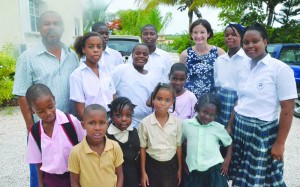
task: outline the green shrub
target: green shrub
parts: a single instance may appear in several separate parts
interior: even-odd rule
[[[16,59],[11,56],[7,51],[1,50],[3,51],[0,51],[0,92],[0,104],[1,104],[6,100],[10,100],[13,96],[12,92],[13,84],[13,78],[15,70],[16,60]]]

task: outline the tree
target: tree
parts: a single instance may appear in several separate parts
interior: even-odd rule
[[[275,18],[275,20],[283,25],[285,25],[289,24],[292,19],[292,17],[296,16],[300,14],[300,9],[298,5],[300,4],[300,0],[288,0],[283,4],[283,8],[280,9],[281,12],[277,14],[279,17],[280,18]]]
[[[195,12],[195,15],[199,18],[203,17],[202,16],[200,11],[199,8],[205,6],[211,6],[216,7],[219,1],[217,0],[136,0],[136,1],[140,6],[141,4],[145,5],[146,9],[149,10],[153,8],[158,7],[158,5],[164,5],[175,6],[179,6],[178,9],[178,10],[183,11],[187,9],[188,9],[188,12],[189,24],[190,26],[193,20],[193,15]]]
[[[164,16],[165,17],[161,16],[160,12],[156,7],[155,9],[149,10],[140,10],[142,9],[134,10],[129,10],[119,11],[117,14],[121,22],[121,30],[116,30],[115,33],[125,35],[140,35],[141,33],[141,29],[144,25],[149,24],[153,24],[156,28],[158,33],[167,26],[167,25],[170,21],[172,17],[172,13],[168,13]]]
[[[110,20],[114,19],[115,15],[106,13],[106,11],[109,6],[111,2],[111,1],[106,4],[102,1],[94,0],[88,0],[88,2],[86,3],[88,6],[84,8],[83,15],[83,27],[84,33],[89,32],[92,25],[96,22],[107,22]]]

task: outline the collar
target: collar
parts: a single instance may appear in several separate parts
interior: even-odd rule
[[[243,57],[246,55],[243,49],[241,47],[240,49],[237,53],[232,56],[232,58],[236,56],[244,58]],[[228,52],[224,54],[219,57],[226,60],[230,60],[230,59]]]
[[[95,153],[95,151],[93,151],[90,147],[87,142],[86,137],[84,137],[83,141],[82,141],[85,153],[89,154],[91,153]],[[113,148],[113,145],[110,139],[107,138],[105,134],[105,141],[106,139],[104,150],[103,152],[107,152],[109,150]]]
[[[129,135],[129,131],[133,131],[133,127],[129,126],[127,129],[122,131],[115,126],[116,125],[111,124],[107,130],[107,133],[114,136],[117,140],[123,143],[126,143],[128,141]]]
[[[41,40],[37,45],[36,55],[39,55],[45,53],[45,52],[50,54],[52,54],[48,52],[45,46],[42,42]],[[70,48],[66,47],[63,43],[60,43],[62,49],[67,53],[71,52],[70,51]]]
[[[109,54],[111,54],[112,49],[107,46],[109,45],[106,45],[106,47],[104,51],[102,52]]]
[[[155,113],[154,111],[151,115],[150,113],[150,124],[155,125],[160,125],[160,124],[157,119],[155,115]],[[170,113],[168,111],[169,116],[168,121],[167,120],[166,124],[174,124],[175,122],[174,116]]]
[[[271,58],[270,54],[267,54],[264,58],[259,61],[258,63],[262,63],[266,65],[268,65],[270,62]]]
[[[159,56],[162,56],[163,54],[163,50],[162,50],[157,47],[156,48],[155,50],[151,55],[155,54]]]
[[[213,121],[208,124],[204,125],[199,124],[198,120],[196,118],[197,114],[196,116],[189,120],[189,122],[190,124],[195,126],[206,127],[213,126],[214,122],[213,124]]]

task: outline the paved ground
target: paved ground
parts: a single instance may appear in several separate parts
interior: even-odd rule
[[[29,170],[27,165],[24,160],[25,156],[26,142],[26,131],[25,124],[22,117],[21,113],[18,107],[1,110],[0,113],[0,179],[0,187],[22,187],[29,186]],[[300,120],[295,118],[294,117],[292,128],[290,133],[286,144],[285,159],[285,179],[287,186],[292,187],[300,187]]]

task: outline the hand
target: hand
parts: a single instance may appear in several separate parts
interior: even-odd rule
[[[178,169],[177,175],[178,185],[179,186],[181,182],[182,174],[181,169]]]
[[[142,172],[141,181],[142,187],[146,187],[149,186],[149,181],[148,176],[146,172],[144,172],[143,174]]]
[[[227,175],[228,171],[228,167],[229,167],[230,160],[225,159],[222,165],[221,169],[221,173],[223,176]]]
[[[284,144],[277,143],[276,140],[272,147],[271,151],[271,155],[274,160],[283,160],[284,146]]]

